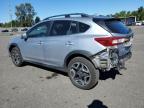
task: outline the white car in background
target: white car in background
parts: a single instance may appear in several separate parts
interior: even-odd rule
[[[136,26],[141,26],[142,24],[142,22],[138,21],[136,22],[135,23]]]
[[[144,21],[142,21],[142,25],[144,25]]]

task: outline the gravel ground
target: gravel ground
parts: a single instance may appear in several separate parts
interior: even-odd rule
[[[113,71],[102,73],[101,74],[100,80],[97,86],[91,90],[82,90],[77,88],[73,86],[68,77],[64,73],[46,68],[30,64],[20,68],[13,65],[10,58],[8,57],[7,48],[8,41],[12,37],[8,36],[0,36],[0,108],[144,108],[144,60],[143,62],[144,56],[144,27],[132,27],[135,33],[133,49],[133,57],[126,64],[127,69],[119,72],[113,72]]]

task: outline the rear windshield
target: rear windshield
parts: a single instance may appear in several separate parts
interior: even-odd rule
[[[103,20],[99,21],[101,20],[98,21],[94,19],[94,23],[95,22],[99,25],[103,27],[105,29],[113,33],[127,34],[130,32],[129,28],[124,25],[120,20],[114,20],[116,19],[111,20],[113,19],[107,20]]]

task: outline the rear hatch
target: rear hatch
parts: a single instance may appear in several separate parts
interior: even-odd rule
[[[119,44],[116,44],[113,46],[111,47],[117,47],[119,53],[118,53],[120,57],[124,56],[125,55],[131,51],[132,41],[133,37],[133,33],[131,29],[130,29],[122,23],[119,19],[113,18],[98,18],[100,19],[94,18],[93,21],[100,26],[106,30],[110,33],[111,33],[112,37],[118,40],[119,42]]]

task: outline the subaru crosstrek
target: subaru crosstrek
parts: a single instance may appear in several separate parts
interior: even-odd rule
[[[112,17],[96,16],[89,15],[81,13],[76,13],[72,14],[68,14],[60,15],[49,17],[43,20],[39,23],[35,25],[31,28],[23,35],[14,37],[9,43],[8,49],[13,63],[17,66],[21,66],[25,61],[35,63],[42,65],[59,70],[64,70],[62,71],[68,72],[70,79],[75,86],[82,89],[90,89],[94,87],[97,83],[99,79],[100,71],[108,71],[112,69],[120,69],[124,67],[125,61],[131,58],[132,53],[131,52],[133,34],[132,30],[128,28],[117,18]]]

